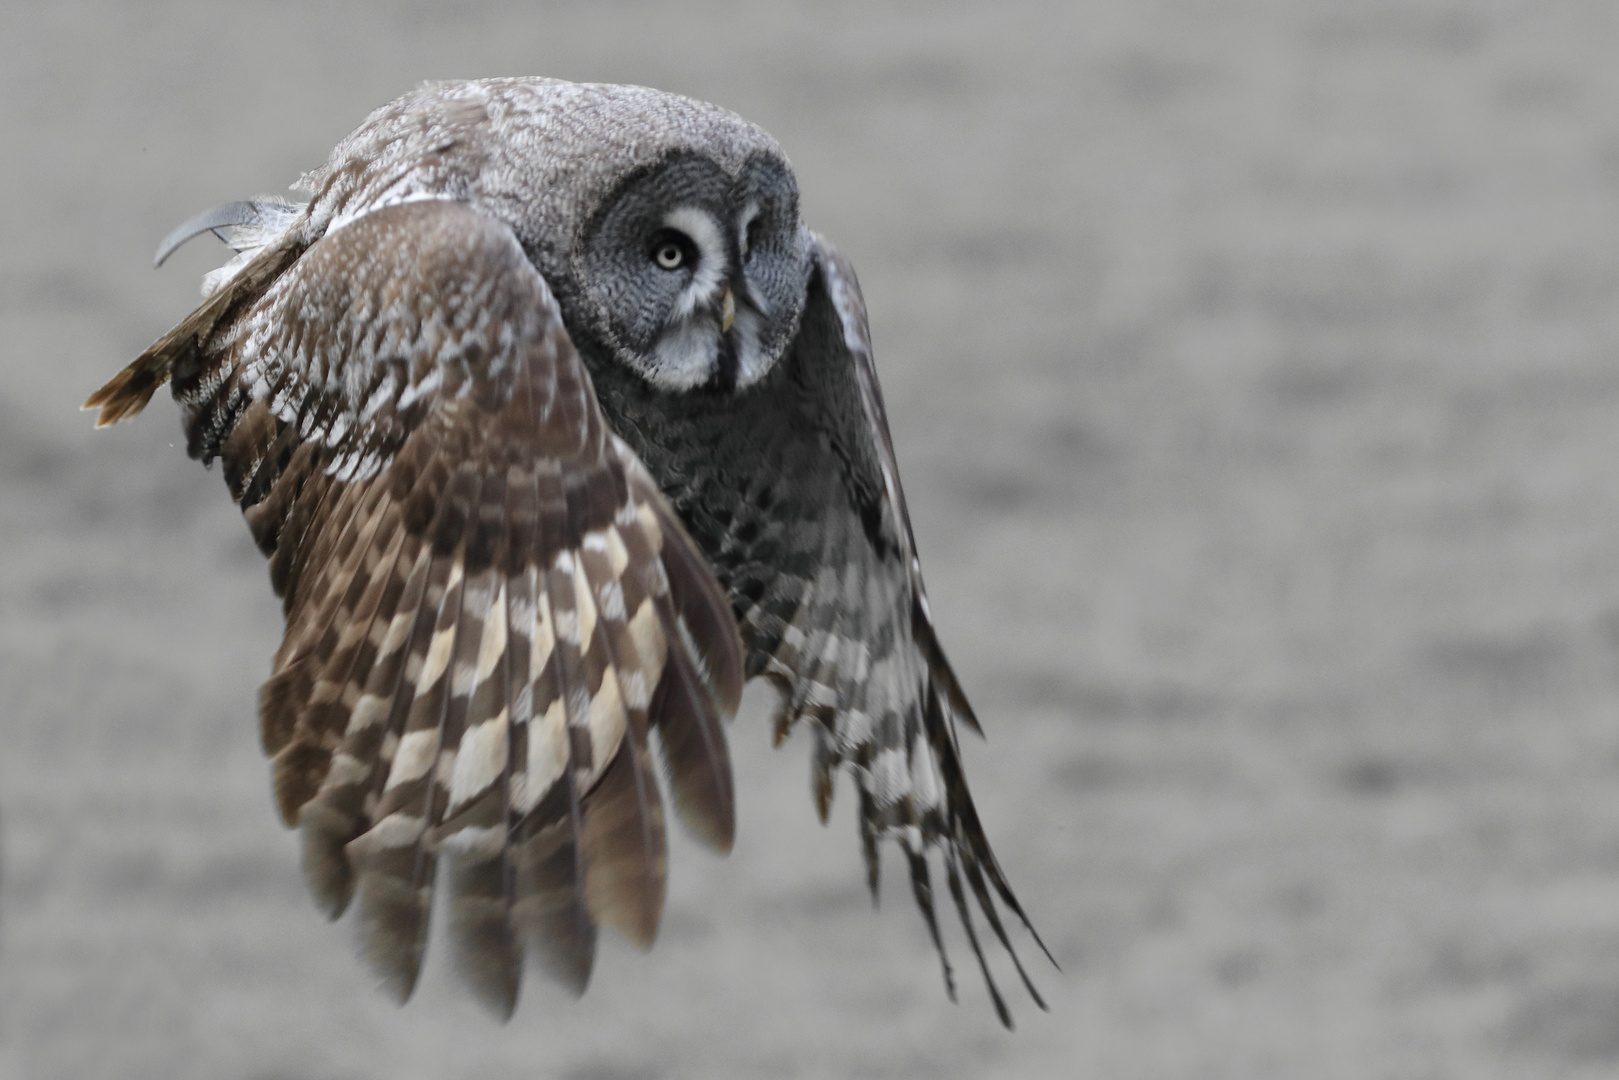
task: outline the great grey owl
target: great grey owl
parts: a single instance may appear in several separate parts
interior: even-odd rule
[[[379,109],[297,185],[310,201],[232,203],[181,226],[158,255],[211,228],[240,253],[204,281],[205,303],[88,400],[103,426],[138,412],[165,381],[180,405],[191,457],[219,461],[285,604],[286,632],[259,703],[281,817],[302,829],[304,874],[318,903],[334,917],[356,901],[363,951],[401,1001],[411,995],[423,956],[438,856],[445,852],[454,958],[472,989],[504,1017],[514,1008],[524,952],[577,992],[585,988],[601,924],[649,947],[657,931],[665,884],[664,822],[648,733],[658,732],[675,810],[695,835],[722,851],[732,845],[734,797],[722,721],[735,713],[744,679],[761,675],[782,688],[777,741],[802,717],[814,727],[812,792],[824,821],[839,765],[854,777],[869,886],[877,890],[880,839],[897,840],[954,997],[933,900],[929,858],[936,858],[1003,1023],[1010,1019],[978,943],[967,893],[1010,953],[997,901],[1029,925],[990,849],[963,776],[955,725],[979,726],[935,637],[869,346],[866,315],[851,268],[800,221],[794,172],[766,133],[723,109],[647,88],[501,79],[429,85]]]

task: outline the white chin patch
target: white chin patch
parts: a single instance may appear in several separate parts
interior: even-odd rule
[[[632,361],[632,365],[654,386],[666,391],[683,392],[708,384],[717,374],[720,331],[711,318],[701,316],[684,322],[660,336],[649,357]],[[764,319],[750,307],[738,306],[731,333],[734,337],[737,363],[736,390],[744,389],[760,381],[774,365],[764,351],[761,339]]]
[[[649,367],[642,371],[649,382],[660,389],[675,391],[691,390],[706,383],[713,377],[717,363],[718,343],[718,329],[705,318],[685,322],[660,336],[654,348]]]

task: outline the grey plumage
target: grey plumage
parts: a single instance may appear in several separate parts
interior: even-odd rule
[[[242,255],[211,277],[206,303],[87,402],[106,424],[139,410],[159,384],[172,381],[195,457],[220,460],[286,602],[288,632],[260,707],[283,816],[304,829],[306,873],[317,899],[335,916],[358,896],[366,954],[404,998],[420,966],[437,853],[452,853],[452,927],[462,974],[501,1013],[512,1009],[522,949],[582,991],[599,923],[650,945],[663,895],[662,812],[646,736],[659,731],[677,810],[697,835],[723,849],[731,843],[732,785],[719,720],[734,711],[742,677],[764,676],[782,688],[777,740],[802,718],[814,724],[813,792],[824,821],[840,766],[854,777],[870,889],[877,892],[878,843],[897,840],[954,996],[933,901],[931,862],[937,860],[1003,1023],[1011,1021],[979,946],[967,893],[1010,953],[999,904],[1029,925],[991,851],[961,772],[955,724],[979,726],[935,637],[872,359],[863,303],[851,268],[799,221],[796,182],[782,150],[760,129],[719,108],[643,88],[508,79],[432,85],[380,108],[301,183],[309,204],[233,204],[174,233],[227,229]]]

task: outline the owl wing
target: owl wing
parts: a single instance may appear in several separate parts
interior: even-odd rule
[[[633,453],[610,432],[548,288],[507,227],[458,203],[432,200],[382,208],[315,240],[297,223],[266,245],[191,317],[90,399],[104,424],[138,411],[156,387],[171,379],[195,458],[219,461],[284,600],[286,634],[261,695],[262,732],[282,818],[302,828],[305,876],[318,903],[335,918],[357,897],[363,951],[402,1001],[413,991],[424,950],[438,853],[449,852],[451,929],[457,965],[477,993],[503,1015],[513,1009],[525,947],[565,983],[582,992],[593,960],[596,926],[610,925],[644,947],[655,937],[664,893],[665,855],[661,801],[647,746],[649,729],[659,731],[678,811],[698,835],[723,850],[733,838],[733,787],[720,721],[735,711],[742,681],[740,643],[724,596],[695,546]]]
[[[895,838],[908,859],[913,892],[940,955],[948,990],[955,997],[951,971],[934,910],[929,854],[938,853],[953,902],[1003,1024],[1011,1020],[982,953],[967,897],[969,891],[1036,1002],[1045,1007],[1017,957],[996,906],[997,898],[1040,942],[992,852],[966,782],[957,740],[957,723],[982,731],[935,634],[872,356],[864,302],[851,267],[822,239],[810,238],[812,268],[801,328],[780,369],[759,391],[751,439],[761,465],[752,480],[709,495],[705,506],[672,494],[720,570],[741,624],[749,676],[763,674],[784,691],[775,731],[778,744],[801,717],[815,720],[811,781],[820,818],[827,817],[836,769],[844,764],[854,778],[868,878],[874,897],[878,887],[880,838]]]

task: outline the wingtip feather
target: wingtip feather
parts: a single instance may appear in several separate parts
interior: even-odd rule
[[[149,402],[155,390],[167,380],[166,374],[152,370],[153,366],[145,355],[121,371],[89,397],[80,407],[80,411],[99,410],[95,425],[97,429],[109,426],[124,418],[139,414]]]
[[[657,728],[669,773],[672,802],[684,826],[701,842],[722,854],[730,853],[735,839],[735,787],[724,733],[720,726],[720,719],[682,647],[671,641],[669,659],[651,704],[651,715],[658,718]]]
[[[666,858],[660,797],[646,755],[644,741],[638,746],[635,732],[627,732],[614,759],[584,803],[585,903],[595,923],[615,929],[642,951],[652,948],[658,933],[666,886]]]
[[[744,681],[743,651],[739,630],[729,604],[712,571],[695,543],[660,497],[655,503],[660,507],[659,521],[664,537],[661,553],[675,610],[681,615],[701,653],[706,683],[722,716],[728,721],[739,709]]]
[[[949,890],[970,946],[978,962],[987,989],[1000,1022],[1008,1031],[1015,1030],[1011,1014],[995,981],[982,950],[963,888],[955,854],[947,851],[945,862]]]

